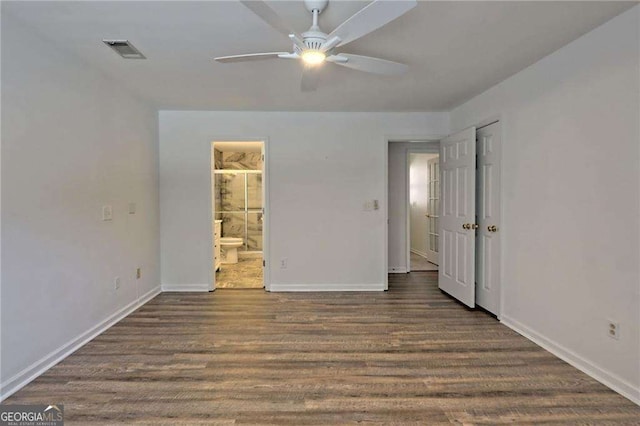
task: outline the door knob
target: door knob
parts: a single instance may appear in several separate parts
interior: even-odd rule
[[[471,224],[466,223],[462,225],[463,229],[467,230],[471,228]]]
[[[479,225],[477,224],[470,224],[470,228],[475,230],[479,228]]]
[[[494,225],[489,225],[491,226],[487,226],[489,227],[487,228],[489,232],[497,232],[498,228]]]

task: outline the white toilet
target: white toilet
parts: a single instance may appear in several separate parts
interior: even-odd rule
[[[221,263],[226,264],[234,264],[238,262],[238,256],[237,249],[242,246],[244,242],[243,238],[227,237],[220,237],[221,254],[222,258]]]

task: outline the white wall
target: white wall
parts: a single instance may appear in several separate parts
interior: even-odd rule
[[[409,159],[409,182],[410,186],[409,197],[410,206],[409,210],[410,222],[410,250],[425,257],[428,249],[428,220],[426,216],[428,212],[429,184],[428,161],[436,157],[436,154],[411,153]]]
[[[2,13],[2,213],[1,361],[0,374],[3,398],[103,327],[105,322],[127,312],[137,301],[159,289],[159,229],[157,161],[157,112],[120,90],[119,86],[73,56],[38,36],[34,30],[25,28],[8,14]],[[101,206],[105,204],[112,204],[114,217],[112,222],[101,222]],[[137,202],[137,215],[127,215],[128,202]],[[116,276],[121,277],[121,287],[116,293],[113,281]],[[135,269],[142,267],[142,279],[135,280]]]
[[[407,238],[409,221],[408,207],[409,203],[408,182],[408,149],[429,150],[437,153],[439,149],[439,142],[389,142],[388,161],[388,169],[389,173],[388,188],[389,229],[388,234],[388,272],[397,273],[406,273],[408,263],[407,252],[409,245]],[[448,134],[448,129],[442,127],[439,132],[432,132],[430,139],[436,140]]]
[[[639,148],[640,144],[640,30],[640,7],[637,6],[454,110],[452,114],[452,129],[460,129],[500,114],[503,124],[504,221],[501,227],[504,240],[504,297],[503,320],[638,402],[640,398],[640,276],[639,268],[640,204]],[[607,319],[620,322],[621,336],[619,342],[607,337]]]
[[[386,166],[387,136],[400,135],[421,136],[446,133],[448,129],[448,113],[313,113],[279,112],[208,112],[160,111],[160,160],[162,283],[168,289],[206,289],[210,274],[210,142],[216,139],[267,138],[270,213],[267,218],[269,229],[270,274],[272,290],[297,289],[381,289],[386,275],[385,248]],[[364,202],[374,199],[380,200],[380,211],[363,211]],[[281,258],[288,258],[288,269],[279,269]]]

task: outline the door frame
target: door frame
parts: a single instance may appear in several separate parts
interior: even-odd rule
[[[385,180],[384,181],[384,186],[383,199],[381,200],[384,217],[384,235],[383,258],[383,267],[380,272],[381,274],[381,281],[384,285],[384,290],[388,290],[389,258],[389,168],[389,147],[390,143],[431,142],[439,144],[439,141],[447,135],[435,134],[429,134],[425,135],[385,135],[383,139],[384,143],[384,154],[383,163]]]
[[[427,154],[437,154],[439,159],[440,140],[436,141],[423,141],[427,143],[433,142],[433,147],[425,148],[407,148],[405,158],[405,169],[406,173],[405,180],[405,188],[406,212],[405,222],[406,254],[406,271],[407,273],[411,272],[410,264],[411,265],[410,259],[411,251],[411,227],[410,194],[410,155],[418,153]]]
[[[500,149],[500,162],[499,169],[501,178],[499,190],[500,194],[500,208],[501,220],[499,236],[500,240],[500,263],[499,267],[500,281],[500,287],[499,296],[500,298],[498,311],[496,314],[497,319],[501,321],[501,317],[504,312],[505,300],[505,267],[506,261],[505,254],[507,253],[506,246],[508,228],[505,224],[505,210],[506,198],[504,166],[504,152],[506,144],[506,125],[503,112],[497,114],[491,115],[475,124],[476,130],[499,121],[500,125],[501,144]]]
[[[268,137],[212,136],[208,141],[209,163],[210,174],[209,191],[209,232],[208,239],[209,243],[208,248],[210,250],[209,257],[209,291],[215,291],[215,270],[213,247],[214,220],[215,214],[215,200],[213,194],[214,189],[213,169],[213,165],[211,161],[213,158],[213,146],[214,142],[262,142],[262,150],[264,157],[262,175],[263,217],[262,232],[263,244],[263,258],[265,265],[263,268],[263,282],[265,291],[270,291],[271,284],[270,273],[270,258],[269,254],[270,250],[270,191],[269,184],[270,180],[269,173],[269,151],[270,145]]]

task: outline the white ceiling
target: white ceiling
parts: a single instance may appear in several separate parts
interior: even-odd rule
[[[2,19],[19,19],[56,43],[72,51],[160,109],[225,110],[398,111],[444,111],[456,106],[526,67],[637,3],[633,2],[546,2],[422,1],[410,12],[382,28],[342,48],[343,52],[367,55],[407,63],[411,68],[406,75],[399,77],[378,76],[326,64],[317,93],[300,93],[301,64],[285,60],[224,64],[213,62],[212,57],[234,54],[291,50],[290,42],[237,1],[160,1],[14,2],[2,1]],[[328,33],[368,2],[332,0],[320,19],[320,26]],[[269,5],[301,32],[308,28],[311,18],[301,1],[270,1]],[[145,60],[124,60],[101,42],[104,37],[128,39],[149,58]]]

